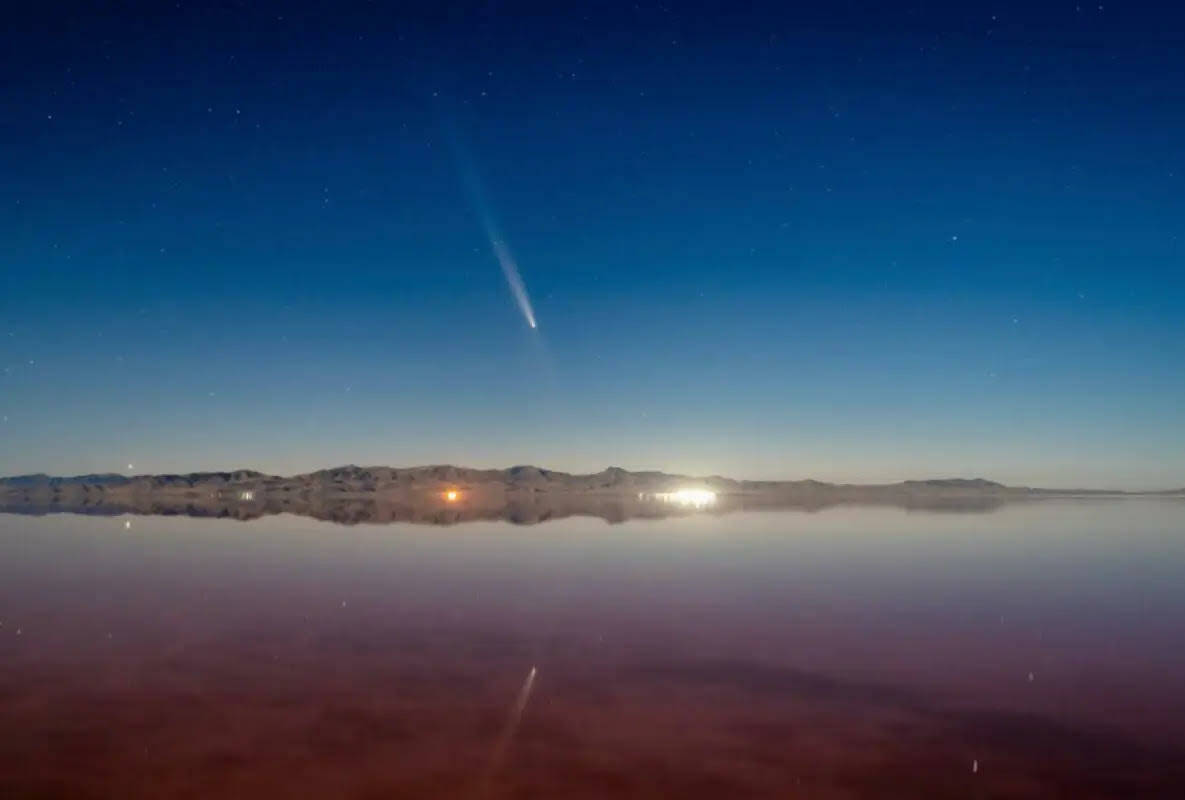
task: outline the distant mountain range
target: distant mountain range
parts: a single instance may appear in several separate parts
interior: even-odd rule
[[[438,465],[403,468],[344,466],[286,477],[249,470],[125,476],[114,472],[63,477],[35,474],[0,478],[0,492],[19,490],[65,490],[69,488],[92,488],[97,490],[172,491],[243,489],[263,492],[305,490],[370,493],[394,490],[485,486],[516,490],[568,492],[667,492],[692,485],[725,494],[804,493],[967,493],[996,495],[1037,494],[1079,495],[1184,494],[1185,488],[1158,492],[1131,492],[1114,490],[1056,489],[1008,486],[981,478],[949,478],[905,481],[889,484],[836,484],[812,480],[780,481],[741,480],[719,476],[696,477],[653,471],[631,471],[612,466],[598,473],[576,474],[529,466],[516,466],[504,469],[479,469],[449,465]]]
[[[615,466],[593,474],[575,474],[528,466],[484,470],[448,465],[401,468],[346,466],[286,477],[246,470],[127,476],[113,473],[60,477],[39,474],[0,478],[0,512],[41,513],[60,511],[99,514],[142,513],[247,518],[276,513],[295,513],[344,522],[401,520],[444,523],[477,518],[498,518],[526,522],[584,513],[614,521],[634,517],[663,516],[695,510],[721,511],[762,508],[797,508],[810,510],[841,504],[871,504],[935,510],[989,510],[1007,503],[1045,498],[1146,495],[1185,496],[1185,490],[1143,493],[1013,487],[980,478],[915,480],[875,485],[837,484],[814,481],[748,481],[718,476],[692,477],[653,471],[629,471]],[[672,494],[684,488],[715,493],[709,508],[684,508]]]
[[[148,490],[220,489],[246,487],[261,491],[296,489],[372,492],[395,489],[482,485],[539,491],[602,492],[669,491],[680,487],[697,486],[721,493],[810,492],[944,492],[1002,494],[1030,493],[1083,494],[1185,494],[1185,488],[1158,492],[1012,487],[981,478],[949,478],[905,481],[889,484],[836,484],[812,480],[780,481],[741,480],[719,476],[696,477],[653,471],[631,471],[612,466],[598,473],[575,474],[526,465],[500,469],[479,469],[449,465],[437,465],[402,468],[348,465],[285,477],[248,470],[170,474],[127,475],[107,473],[60,477],[40,473],[0,478],[0,490],[87,487],[106,489],[120,487]]]

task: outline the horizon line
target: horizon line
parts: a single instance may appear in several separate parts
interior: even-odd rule
[[[232,474],[238,472],[247,472],[266,477],[281,478],[292,478],[345,469],[358,469],[421,470],[447,468],[483,472],[508,472],[512,470],[528,469],[574,477],[588,477],[614,471],[632,474],[657,474],[673,478],[684,478],[688,480],[723,480],[741,483],[815,483],[823,485],[861,487],[891,486],[909,483],[930,483],[942,481],[981,482],[1009,489],[1106,494],[1160,494],[1185,491],[1185,483],[1160,489],[1066,488],[1007,484],[978,475],[973,477],[947,476],[923,478],[903,478],[895,481],[863,483],[818,480],[814,478],[768,478],[762,479],[738,478],[716,473],[705,475],[694,475],[667,472],[660,469],[644,469],[632,470],[612,464],[596,472],[573,472],[542,467],[535,464],[516,464],[504,467],[474,467],[451,463],[436,463],[395,466],[384,464],[363,465],[347,463],[287,475],[243,467],[218,470],[193,470],[186,472],[149,472],[133,473],[114,471],[82,473],[70,475],[56,475],[44,472],[34,472],[0,476],[0,482],[23,478],[44,477],[50,479],[74,480],[90,477],[117,477],[129,480],[146,477]]]

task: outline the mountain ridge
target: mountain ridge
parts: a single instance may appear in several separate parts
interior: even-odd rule
[[[363,492],[398,487],[456,484],[500,484],[509,488],[561,491],[665,491],[689,484],[721,492],[836,491],[874,490],[979,492],[986,493],[1038,493],[1116,495],[1184,494],[1185,489],[1142,491],[1011,486],[980,477],[970,478],[944,477],[869,484],[823,482],[813,479],[779,480],[749,480],[716,475],[701,477],[651,470],[631,471],[614,465],[594,473],[572,473],[530,465],[516,465],[504,468],[477,468],[448,464],[434,464],[406,467],[344,465],[285,476],[245,469],[129,475],[114,473],[95,473],[71,476],[53,476],[43,473],[0,477],[0,488],[10,491],[16,489],[83,487],[137,487],[149,489],[193,489],[201,487],[226,488],[248,484],[263,489],[288,486],[303,488],[346,486]]]

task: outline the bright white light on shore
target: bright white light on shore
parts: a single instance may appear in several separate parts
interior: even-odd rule
[[[449,490],[444,493],[445,499],[449,502],[454,502],[459,498],[459,493],[455,490]]]
[[[664,502],[669,502],[698,508],[709,505],[714,504],[716,500],[716,493],[712,491],[703,489],[684,488],[668,493],[659,493],[654,496]]]

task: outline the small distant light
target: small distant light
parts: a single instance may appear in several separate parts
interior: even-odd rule
[[[131,463],[127,464],[127,470],[132,470],[134,469],[134,465]]]
[[[449,502],[454,502],[458,500],[459,494],[456,490],[449,490],[445,492],[445,499]]]

